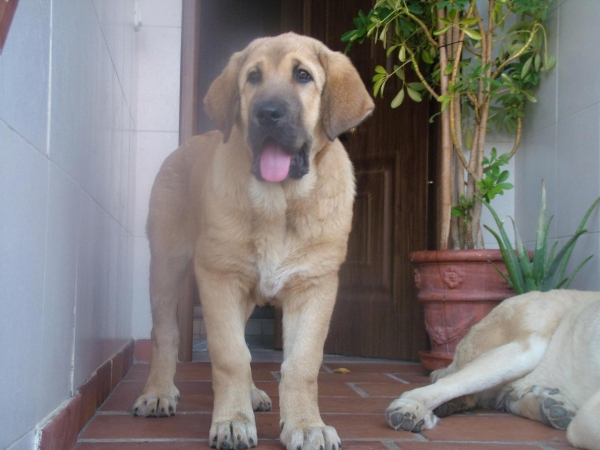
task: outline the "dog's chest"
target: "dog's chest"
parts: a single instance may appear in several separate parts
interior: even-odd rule
[[[258,288],[261,294],[267,297],[276,297],[289,280],[307,269],[306,259],[303,255],[308,241],[306,234],[308,229],[300,224],[294,206],[297,202],[289,202],[284,191],[279,185],[257,183],[250,186],[250,196],[253,208],[252,238],[254,246],[254,257],[258,278]],[[302,222],[307,220],[306,214],[302,214]]]

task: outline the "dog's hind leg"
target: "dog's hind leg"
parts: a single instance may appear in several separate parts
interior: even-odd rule
[[[438,419],[434,414],[433,410],[443,404],[459,397],[477,393],[499,386],[522,377],[534,369],[542,358],[548,341],[533,334],[527,340],[507,343],[491,350],[479,356],[457,371],[437,380],[434,384],[404,393],[401,397],[390,404],[386,413],[389,425],[393,428],[416,432],[434,427]]]
[[[253,381],[252,388],[251,397],[253,410],[257,412],[261,412],[270,411],[272,407],[272,402],[269,396],[264,391],[257,388]],[[249,302],[248,305],[246,315],[246,324],[255,308],[254,304]]]
[[[183,146],[168,157],[159,172],[152,190],[147,229],[150,242],[151,259],[150,268],[150,296],[153,322],[152,333],[152,356],[149,375],[141,396],[137,399],[132,408],[135,415],[153,417],[165,417],[175,414],[179,393],[173,382],[176,366],[179,338],[177,323],[177,304],[180,296],[181,288],[186,276],[193,276],[191,268],[192,248],[189,236],[189,224],[185,215],[190,165]]]
[[[562,394],[558,388],[551,388],[523,383],[524,379],[506,386],[502,395],[505,409],[514,414],[533,420],[538,421],[557,429],[565,430],[577,412],[577,407],[568,399]]]
[[[590,450],[600,450],[600,427],[597,425],[600,424],[600,391],[598,391],[585,403],[581,407],[567,429],[567,439],[573,446]]]

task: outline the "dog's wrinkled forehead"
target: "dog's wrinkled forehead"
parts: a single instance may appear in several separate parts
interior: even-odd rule
[[[325,72],[320,57],[323,45],[314,39],[296,36],[285,39],[286,35],[275,38],[264,38],[256,40],[247,48],[245,57],[239,73],[239,83],[241,89],[251,73],[258,72],[258,76],[265,77],[262,81],[267,82],[292,80],[293,71],[301,68],[308,71],[320,91],[325,83]]]

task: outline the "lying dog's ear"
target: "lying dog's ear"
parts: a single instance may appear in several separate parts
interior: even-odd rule
[[[374,103],[358,73],[347,56],[341,53],[328,50],[324,50],[319,53],[319,58],[325,70],[326,78],[321,101],[321,116],[323,125],[328,138],[333,141],[336,137],[361,123],[367,117],[371,114],[374,108]]]
[[[212,83],[204,99],[204,107],[206,112],[217,127],[223,134],[225,143],[228,140],[232,129],[239,115],[239,102],[238,75],[244,60],[244,52],[237,52],[232,55],[227,65],[221,74]]]

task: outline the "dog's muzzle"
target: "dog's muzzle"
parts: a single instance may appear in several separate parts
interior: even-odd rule
[[[256,101],[251,108],[251,118],[249,126],[249,141],[253,155],[252,174],[261,181],[274,182],[281,182],[287,178],[300,179],[309,172],[309,154],[312,143],[312,139],[306,133],[302,125],[299,112],[291,104],[276,100]]]

